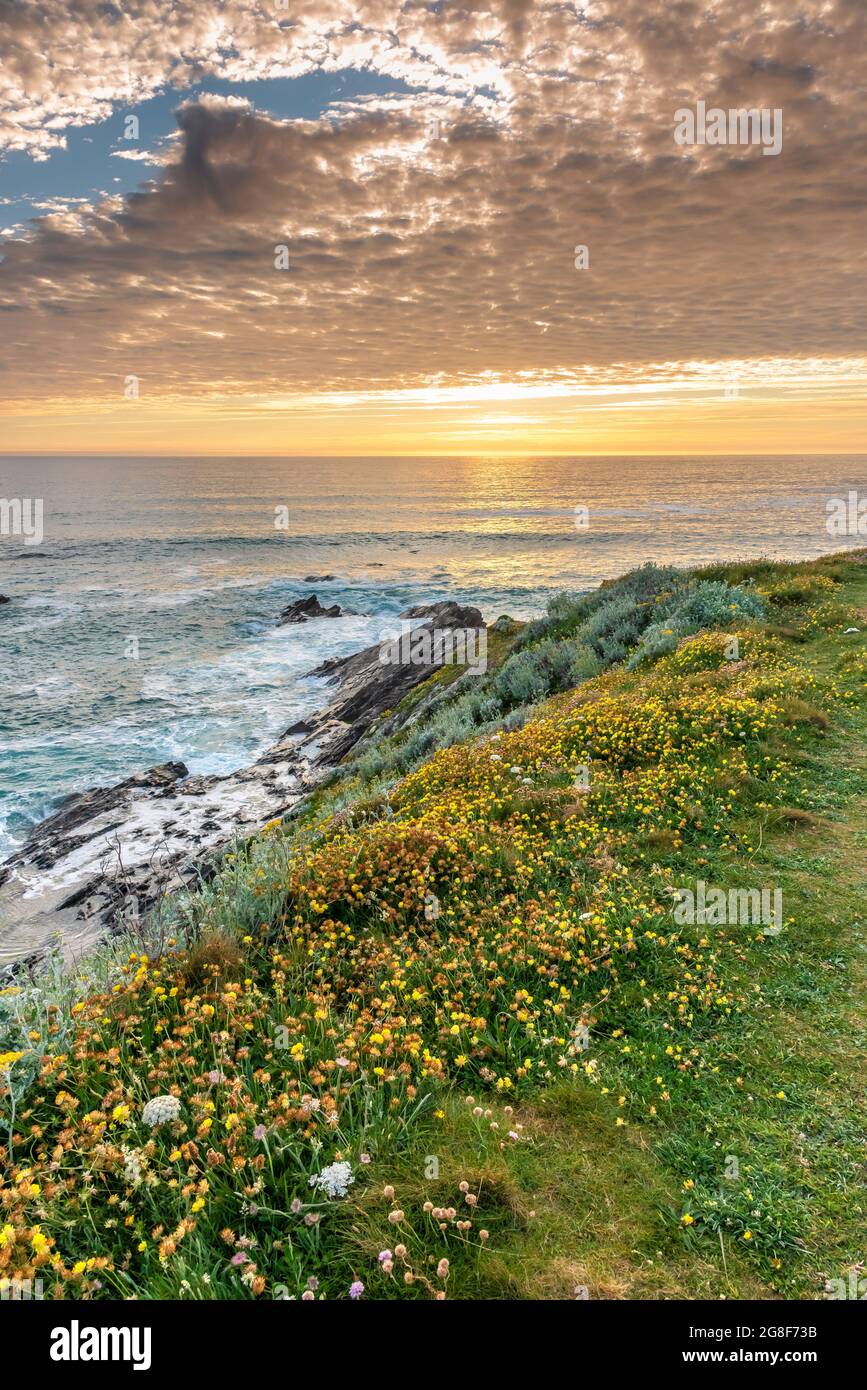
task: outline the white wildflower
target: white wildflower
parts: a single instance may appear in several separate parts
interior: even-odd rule
[[[340,1161],[327,1166],[318,1173],[311,1176],[309,1180],[309,1185],[322,1191],[331,1197],[343,1197],[347,1194],[349,1187],[355,1181],[352,1171],[351,1164],[347,1161]]]
[[[180,1101],[175,1096],[167,1094],[155,1097],[146,1104],[142,1113],[142,1119],[144,1123],[152,1127],[178,1119],[181,1107]]]
[[[142,1178],[142,1169],[140,1155],[137,1151],[125,1149],[123,1151],[125,1161],[124,1170],[124,1177],[126,1182],[133,1186],[138,1185]]]

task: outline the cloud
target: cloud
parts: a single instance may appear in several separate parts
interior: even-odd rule
[[[129,150],[114,150],[110,152],[110,157],[116,158],[132,162],[139,162],[158,167],[168,161],[168,155],[159,152],[136,149]]]
[[[794,16],[787,0],[714,2],[629,0],[572,5],[503,0],[365,5],[302,2],[289,12],[264,4],[160,4],[44,3],[27,11],[0,1],[11,59],[0,86],[0,132],[9,146],[44,154],[67,128],[139,101],[167,83],[287,75],[350,64],[402,79],[419,91],[347,102],[318,120],[277,120],[237,98],[207,97],[178,107],[179,137],[159,153],[160,170],[133,195],[36,219],[26,239],[5,244],[0,273],[0,363],[13,398],[74,395],[116,398],[129,373],[141,377],[143,394],[290,394],[412,389],[439,376],[460,384],[488,372],[510,380],[521,372],[580,380],[587,369],[730,359],[846,358],[862,351],[867,124],[854,55],[865,52],[867,10],[836,0],[806,0]],[[773,159],[753,148],[674,145],[674,111],[696,102],[782,107],[784,149]],[[589,270],[573,265],[578,243],[589,247]],[[289,269],[274,267],[284,245]]]

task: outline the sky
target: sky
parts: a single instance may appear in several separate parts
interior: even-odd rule
[[[148,454],[845,453],[865,451],[867,364],[867,7],[862,0],[457,0],[347,3],[343,0],[0,0],[0,451]],[[743,144],[733,121],[724,142],[683,143],[683,112],[699,113],[762,110],[779,138]]]

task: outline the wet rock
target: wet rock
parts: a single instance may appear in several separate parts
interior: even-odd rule
[[[342,616],[342,611],[339,605],[335,604],[327,608],[320,604],[316,595],[312,594],[305,598],[297,600],[287,606],[280,614],[278,620],[278,626],[289,624],[303,623],[315,618],[336,618]]]
[[[328,753],[333,763],[339,762],[383,712],[395,709],[409,692],[443,664],[444,655],[434,647],[428,660],[383,660],[383,653],[389,643],[378,643],[348,657],[327,660],[310,673],[338,686],[338,693],[326,712],[332,720],[338,720],[349,726],[341,737],[329,740]],[[485,627],[481,613],[477,608],[449,602],[408,609],[400,616],[405,619],[424,616],[428,619],[410,630],[409,636],[424,630],[441,632],[460,629],[481,629]]]
[[[307,720],[300,720],[287,728],[284,733],[284,737],[306,734],[312,732],[314,726]]]
[[[11,872],[19,863],[31,862],[42,868],[50,868],[59,860],[86,843],[98,831],[96,827],[111,828],[110,821],[120,825],[130,804],[143,795],[154,797],[164,793],[189,772],[183,762],[170,762],[133,776],[113,786],[99,786],[69,796],[62,802],[58,811],[38,824],[30,834],[23,848],[0,866],[0,884],[5,883]]]

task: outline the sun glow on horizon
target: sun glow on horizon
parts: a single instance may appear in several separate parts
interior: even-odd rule
[[[428,381],[375,388],[312,392],[217,390],[196,395],[161,392],[149,397],[145,381],[138,399],[66,399],[8,402],[0,407],[3,452],[268,454],[409,455],[491,452],[519,454],[588,453],[628,454],[857,452],[864,444],[867,357],[678,362],[519,372],[508,378],[488,370],[470,379]]]

